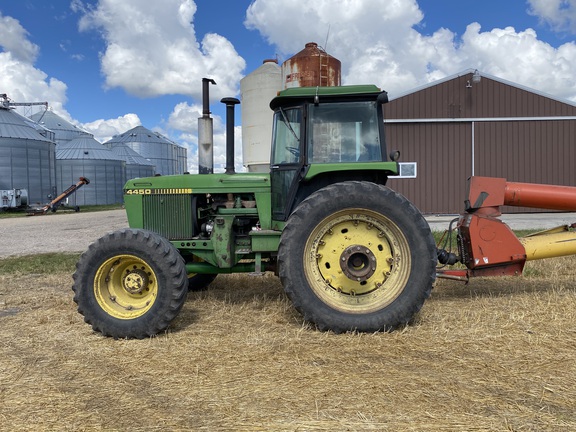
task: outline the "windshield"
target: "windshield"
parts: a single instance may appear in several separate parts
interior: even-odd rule
[[[316,105],[310,105],[309,130],[307,141],[309,163],[327,163],[369,161],[382,161],[382,156],[377,115],[376,102],[364,102],[328,103]]]

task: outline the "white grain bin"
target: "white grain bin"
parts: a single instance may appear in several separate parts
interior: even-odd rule
[[[281,69],[276,60],[265,60],[261,66],[240,81],[241,100],[243,165],[251,172],[268,172],[269,168],[273,113],[269,106],[270,102],[282,88],[282,82]]]

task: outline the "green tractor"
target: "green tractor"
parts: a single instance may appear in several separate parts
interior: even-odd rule
[[[189,290],[204,289],[218,274],[241,273],[262,274],[268,270],[278,275],[287,295],[304,318],[320,330],[338,333],[353,331],[365,332],[388,331],[409,322],[429,296],[436,277],[436,247],[428,225],[416,207],[401,195],[385,186],[389,176],[398,175],[398,152],[387,155],[384,132],[383,105],[388,101],[387,93],[371,85],[356,86],[292,88],[280,92],[270,103],[274,116],[270,173],[235,173],[233,159],[233,115],[236,99],[228,98],[221,100],[228,106],[226,173],[214,174],[212,168],[203,164],[207,153],[199,154],[199,173],[132,179],[125,184],[125,204],[130,228],[109,233],[92,244],[78,261],[73,288],[78,309],[95,331],[116,338],[145,338],[164,331],[181,310]],[[209,112],[206,98],[204,116]],[[207,146],[200,142],[199,153]]]

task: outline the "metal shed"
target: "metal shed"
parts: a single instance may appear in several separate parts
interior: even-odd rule
[[[186,149],[171,141],[161,135],[142,126],[138,126],[119,135],[104,143],[104,146],[110,148],[120,143],[125,144],[140,155],[154,164],[156,168],[156,173],[161,175],[182,174],[187,171],[187,153]]]
[[[576,158],[575,134],[576,130],[576,104],[478,71],[472,69],[398,96],[391,95],[391,102],[385,106],[388,150],[397,149],[401,151],[401,162],[416,162],[416,178],[390,179],[389,186],[405,195],[425,214],[453,214],[462,211],[467,190],[467,179],[472,175],[502,177],[511,181],[576,186],[576,172],[573,168]],[[535,211],[526,208],[506,207],[504,212],[518,212]]]
[[[50,110],[38,112],[30,116],[31,119],[39,124],[55,133],[55,141],[57,145],[63,144],[75,138],[83,136],[92,137],[94,136],[88,132],[83,130],[64,119]]]
[[[125,183],[125,163],[122,158],[116,155],[93,138],[84,135],[59,146],[56,152],[56,179],[59,193],[78,181],[79,177],[85,177],[90,180],[90,184],[78,190],[70,199],[73,205],[99,205],[123,203],[123,187]]]
[[[9,108],[0,103],[0,190],[28,189],[28,203],[44,203],[48,200],[48,196],[54,194],[56,185],[55,172],[55,146],[53,133],[43,128]]]

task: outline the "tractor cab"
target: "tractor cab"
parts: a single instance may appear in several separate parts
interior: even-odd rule
[[[274,111],[271,163],[272,215],[275,220],[286,220],[294,207],[311,193],[331,183],[360,178],[366,180],[367,174],[374,183],[385,184],[388,176],[398,173],[396,161],[387,162],[382,105],[388,101],[387,93],[372,85],[357,86],[292,88],[283,91],[269,104]]]

